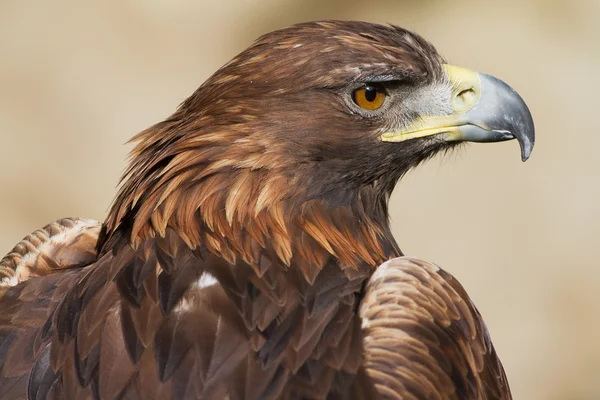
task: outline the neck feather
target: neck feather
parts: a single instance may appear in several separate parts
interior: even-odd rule
[[[289,174],[278,152],[264,143],[224,130],[207,133],[168,121],[143,132],[135,138],[139,143],[132,153],[132,161],[105,225],[105,235],[100,245],[104,252],[118,244],[114,241],[130,241],[134,246],[151,237],[164,237],[168,228],[172,229],[191,248],[203,247],[233,264],[238,258],[257,269],[264,249],[270,251],[285,264],[307,264],[305,278],[311,282],[329,257],[336,256],[343,268],[353,268],[366,263],[374,268],[399,252],[388,227],[387,204],[388,194],[377,189],[376,185],[359,187],[341,196],[337,193],[333,199],[314,197],[303,183],[302,173]],[[186,132],[185,141],[176,132]]]

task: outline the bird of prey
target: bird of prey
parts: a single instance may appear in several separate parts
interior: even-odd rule
[[[427,40],[400,27],[348,21],[325,21],[300,24],[264,35],[208,79],[169,118],[136,135],[131,160],[107,219],[102,224],[82,219],[62,219],[31,234],[0,262],[0,399],[350,399],[510,399],[509,385],[484,323],[462,286],[449,274],[429,262],[404,257],[392,235],[388,220],[388,201],[395,184],[407,171],[435,155],[466,142],[491,142],[518,139],[523,160],[528,158],[534,143],[533,120],[523,100],[507,85],[494,77],[447,64]]]

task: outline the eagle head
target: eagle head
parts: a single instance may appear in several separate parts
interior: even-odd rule
[[[528,108],[516,92],[496,78],[447,64],[434,47],[421,37],[400,27],[349,21],[307,22],[266,34],[215,73],[190,96],[171,117],[139,134],[129,168],[106,225],[106,238],[116,235],[137,242],[151,236],[163,236],[171,228],[193,248],[202,244],[231,260],[240,257],[252,264],[256,247],[261,248],[275,242],[275,251],[287,265],[295,255],[304,253],[294,239],[306,234],[330,255],[348,254],[348,262],[358,258],[374,266],[391,255],[380,243],[386,236],[395,248],[387,223],[387,200],[398,179],[414,166],[440,152],[467,141],[492,142],[516,138],[521,146],[523,160],[528,158],[534,143],[534,127]],[[359,231],[363,244],[345,243]],[[246,236],[253,244],[243,244]]]

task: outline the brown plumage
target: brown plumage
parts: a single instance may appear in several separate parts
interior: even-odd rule
[[[360,315],[364,337],[364,366],[381,396],[387,399],[457,399],[510,398],[506,376],[490,340],[487,330],[479,313],[460,284],[450,275],[433,264],[406,257],[391,259],[379,267],[369,280],[360,307]]]
[[[384,132],[399,132],[432,114],[451,115],[458,87],[435,49],[419,36],[397,27],[355,22],[329,21],[302,24],[267,34],[208,79],[170,118],[140,133],[119,193],[100,234],[94,222],[57,222],[66,233],[58,238],[49,227],[27,239],[1,265],[9,275],[0,303],[0,399],[14,399],[232,399],[417,398],[511,398],[504,374],[480,317],[459,284],[431,264],[403,258],[386,264],[385,273],[364,284],[380,264],[402,255],[389,229],[387,203],[394,185],[411,167],[461,142],[443,135],[388,141]],[[358,107],[355,90],[366,87],[386,93],[387,101],[375,112]],[[422,380],[407,372],[415,365],[423,371]],[[487,123],[494,141],[502,139]],[[31,260],[19,269],[19,258]],[[523,145],[523,133],[513,133]]]
[[[78,218],[65,218],[53,222],[31,233],[21,240],[5,257],[0,260],[0,293],[8,288],[28,279],[53,273],[58,270],[87,265],[95,261],[98,253],[94,250],[102,224],[95,221]]]

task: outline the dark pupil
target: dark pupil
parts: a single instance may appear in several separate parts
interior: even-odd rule
[[[374,87],[368,86],[366,87],[365,88],[365,98],[368,102],[372,102],[376,99],[377,93],[377,89]]]

